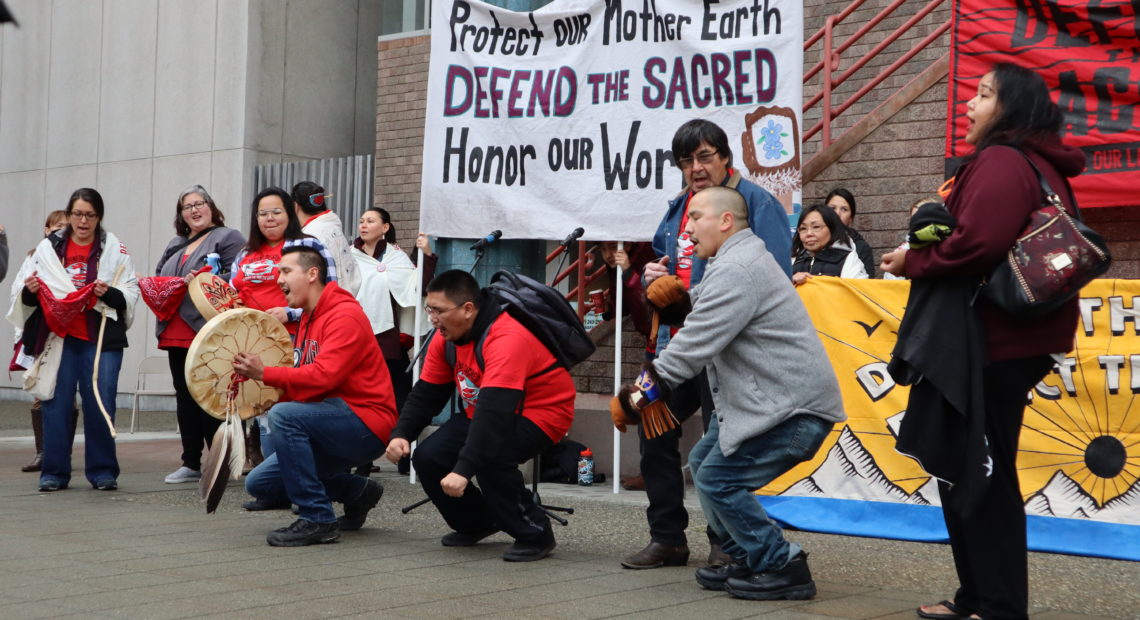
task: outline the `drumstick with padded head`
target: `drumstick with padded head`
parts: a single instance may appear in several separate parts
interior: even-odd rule
[[[106,312],[107,308],[105,303],[101,313],[101,319],[93,368],[92,385],[97,405],[107,424],[112,438],[116,438],[117,434],[114,424],[102,400],[98,384],[99,365],[103,343],[103,339],[107,318]],[[114,275],[113,280],[110,286],[115,287],[118,283],[120,277],[126,264],[120,264]]]

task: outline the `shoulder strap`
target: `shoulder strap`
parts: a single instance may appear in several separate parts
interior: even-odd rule
[[[1018,153],[1022,155],[1032,168],[1045,195],[1046,201],[1054,204],[1064,211],[1065,206],[1057,194],[1051,187],[1044,177],[1036,163],[1022,150],[1016,149]],[[1065,182],[1070,198],[1073,207],[1075,219],[1082,220],[1078,203],[1067,178]]]
[[[171,256],[187,247],[199,239],[217,228],[216,226],[210,226],[189,238],[183,243],[171,247],[163,254],[158,263],[159,270]]]

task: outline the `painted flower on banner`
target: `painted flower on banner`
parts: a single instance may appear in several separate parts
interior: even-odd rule
[[[769,119],[766,125],[760,128],[760,137],[757,143],[764,151],[765,159],[778,159],[782,156],[787,155],[782,139],[788,136],[782,124]]]

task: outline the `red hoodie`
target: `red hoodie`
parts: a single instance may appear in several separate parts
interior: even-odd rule
[[[1003,146],[992,146],[985,149],[959,171],[945,206],[957,219],[956,229],[945,241],[906,253],[905,274],[912,278],[951,276],[986,276],[1006,254],[1024,228],[1030,213],[1042,205],[1043,193],[1033,169],[1014,148]],[[978,296],[978,315],[984,327],[989,362],[993,362],[1053,353],[1064,353],[1073,349],[1079,301],[1075,299],[1046,316],[1029,320],[1010,315]],[[1052,189],[1059,195],[1070,214],[1075,212],[1065,179],[1079,175],[1085,166],[1085,157],[1081,150],[1056,142],[1028,147],[1023,151],[1033,160]]]
[[[325,287],[313,313],[303,313],[299,326],[297,340],[300,344],[301,358],[298,367],[271,367],[264,370],[264,383],[284,390],[282,401],[314,402],[334,398],[342,398],[372,432],[386,443],[397,420],[394,395],[388,370],[367,318],[357,300],[334,282],[329,282]]]

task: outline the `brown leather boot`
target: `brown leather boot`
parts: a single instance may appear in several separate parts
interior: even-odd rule
[[[35,400],[31,408],[31,417],[35,443],[36,453],[32,460],[20,469],[24,472],[31,472],[40,471],[42,467],[43,445],[43,431],[42,408],[39,400]]]
[[[633,569],[651,569],[663,566],[684,566],[688,561],[690,552],[686,544],[676,546],[661,544],[652,540],[644,549],[625,558],[621,563],[624,568]]]

